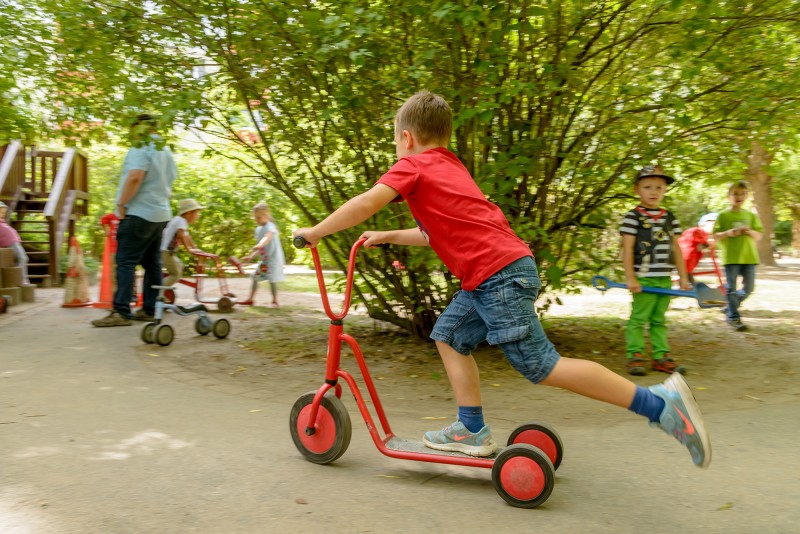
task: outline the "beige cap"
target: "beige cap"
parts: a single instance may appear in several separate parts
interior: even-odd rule
[[[178,206],[178,216],[188,212],[206,208],[200,205],[195,199],[184,199],[179,201]]]

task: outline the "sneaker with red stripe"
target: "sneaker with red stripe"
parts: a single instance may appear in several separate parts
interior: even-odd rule
[[[687,370],[684,366],[679,364],[672,359],[668,352],[659,359],[654,359],[652,362],[652,367],[653,371],[662,372],[669,374],[678,373],[685,375]]]
[[[661,429],[668,434],[672,436],[689,450],[693,463],[699,467],[705,468],[710,465],[712,454],[710,438],[706,430],[700,409],[688,384],[679,373],[673,373],[664,383],[648,387],[651,392],[665,401],[665,407],[661,414],[659,421],[650,424]]]

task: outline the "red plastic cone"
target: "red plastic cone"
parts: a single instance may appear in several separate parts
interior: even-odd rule
[[[77,307],[92,305],[88,295],[88,281],[82,253],[77,240],[74,236],[70,240],[68,267],[65,282],[65,297],[62,307]]]
[[[99,297],[98,301],[94,302],[93,306],[97,308],[104,308],[109,309],[113,307],[113,294],[114,290],[113,283],[113,270],[114,268],[112,258],[113,237],[107,235],[104,247]]]

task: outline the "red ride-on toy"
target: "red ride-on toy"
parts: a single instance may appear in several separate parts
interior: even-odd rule
[[[469,456],[458,452],[445,452],[427,448],[421,441],[400,438],[392,432],[362,352],[356,340],[343,331],[343,320],[349,311],[356,256],[365,239],[361,239],[353,245],[350,254],[344,300],[341,313],[334,313],[330,307],[317,248],[311,249],[324,309],[330,320],[325,381],[320,387],[299,397],[292,407],[289,425],[293,442],[302,455],[313,463],[326,464],[338,459],[347,449],[351,436],[351,419],[341,399],[342,387],[338,380],[344,380],[352,393],[374,443],[381,453],[392,458],[475,467],[491,468],[494,488],[505,501],[515,507],[533,508],[545,502],[552,492],[555,481],[555,471],[561,463],[563,452],[562,442],[556,431],[544,422],[530,422],[522,425],[513,431],[507,441],[507,446],[491,457],[482,458]],[[372,415],[354,377],[340,366],[342,344],[347,344],[354,354],[380,426],[376,428]],[[308,243],[299,235],[294,241],[296,248],[304,248]]]
[[[195,258],[195,271],[191,279],[183,278],[176,281],[179,283],[194,288],[195,292],[195,298],[198,302],[206,304],[216,304],[218,310],[222,312],[230,312],[234,305],[252,305],[257,284],[251,284],[249,297],[242,299],[237,297],[229,291],[226,275],[219,256],[204,252],[197,252],[192,254]],[[214,269],[219,285],[219,296],[207,296],[204,291],[204,280],[208,277],[207,266],[211,261],[214,265]],[[173,305],[175,301],[175,292],[171,289],[166,289],[164,294],[165,302]],[[241,263],[232,256],[229,261],[242,274],[246,274],[242,268]]]

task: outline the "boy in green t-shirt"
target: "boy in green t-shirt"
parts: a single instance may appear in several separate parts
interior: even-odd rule
[[[740,180],[732,184],[728,193],[730,209],[722,211],[719,215],[714,228],[714,234],[726,275],[728,304],[726,309],[727,321],[735,330],[742,331],[748,329],[741,321],[739,310],[740,304],[753,292],[755,279],[756,266],[760,263],[756,242],[762,237],[763,227],[758,216],[749,210],[743,209],[743,205],[748,196],[749,190],[747,182]],[[742,277],[742,289],[737,291],[737,279]]]

